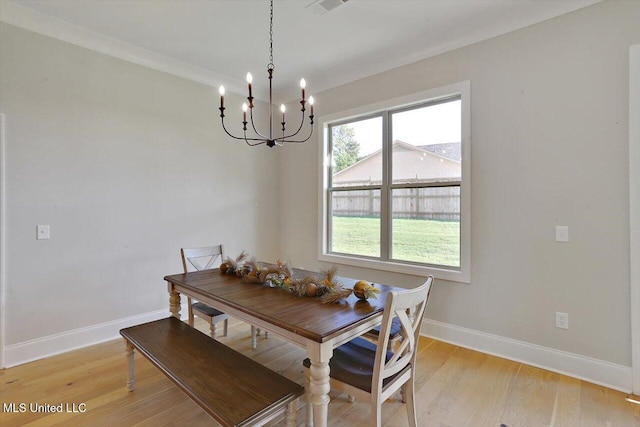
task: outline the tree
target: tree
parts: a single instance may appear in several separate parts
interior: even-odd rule
[[[335,166],[334,173],[342,170],[357,162],[359,155],[360,146],[358,142],[355,138],[355,130],[347,125],[340,125],[332,128],[333,160],[334,158]]]

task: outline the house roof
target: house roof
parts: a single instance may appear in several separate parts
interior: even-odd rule
[[[417,146],[399,140],[395,140],[392,146],[400,146],[407,149],[421,152],[425,151],[457,162],[461,161],[461,143],[446,143],[434,144]],[[358,165],[367,160],[380,154],[382,150],[379,149],[360,159],[355,163],[336,173],[338,175]]]
[[[450,142],[448,143],[444,143],[425,145],[417,146],[421,149],[441,156],[446,158],[460,162],[461,160],[461,142]]]
[[[398,154],[397,160],[401,166],[402,173],[409,174],[406,178],[422,175],[425,171],[423,163],[425,155],[435,160],[439,159],[436,167],[428,170],[435,176],[449,176],[452,172],[455,176],[459,176],[460,161],[459,154],[460,150],[455,148],[456,143],[416,146],[396,139],[393,144],[394,151]],[[338,172],[333,177],[334,182],[345,181],[361,181],[368,176],[370,180],[381,180],[381,148],[362,158],[353,164]],[[403,153],[416,153],[408,158]]]

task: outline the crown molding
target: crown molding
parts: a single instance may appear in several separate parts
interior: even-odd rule
[[[246,90],[246,84],[190,64],[167,57],[154,52],[86,29],[56,18],[42,14],[9,1],[2,0],[0,10],[0,21],[27,30],[116,58],[213,87],[223,84],[228,92],[243,94]],[[268,99],[268,95],[258,92],[253,95],[258,99],[263,100]]]

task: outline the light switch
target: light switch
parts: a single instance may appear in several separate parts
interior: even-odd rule
[[[37,225],[36,228],[37,236],[37,240],[49,240],[50,238],[50,226],[48,225]]]
[[[569,242],[569,227],[567,226],[556,226],[556,242]]]

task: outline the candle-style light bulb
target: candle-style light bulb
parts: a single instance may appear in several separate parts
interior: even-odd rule
[[[302,100],[304,103],[305,98],[305,94],[306,82],[304,78],[303,77],[300,81],[300,85],[302,94]]]
[[[222,84],[219,88],[219,94],[222,96],[224,96],[225,92],[225,89],[223,85]]]
[[[243,124],[244,126],[243,128],[246,132],[247,116],[247,111],[248,107],[246,103],[244,103],[242,104],[243,118]]]
[[[282,115],[282,123],[281,121],[282,127],[283,137],[284,139],[285,125],[286,123],[285,118],[285,114],[286,108],[284,104],[281,104],[280,111],[281,109]]]
[[[249,71],[246,76],[246,80],[248,84],[248,88],[249,96],[248,98],[250,102],[251,106],[253,106],[252,101],[252,79],[253,81],[252,75]]]
[[[225,89],[223,85],[222,84],[219,88],[220,100],[220,108],[224,108],[224,99]]]
[[[310,96],[308,101],[310,105],[310,115],[313,116],[313,110],[314,100],[313,96]]]

